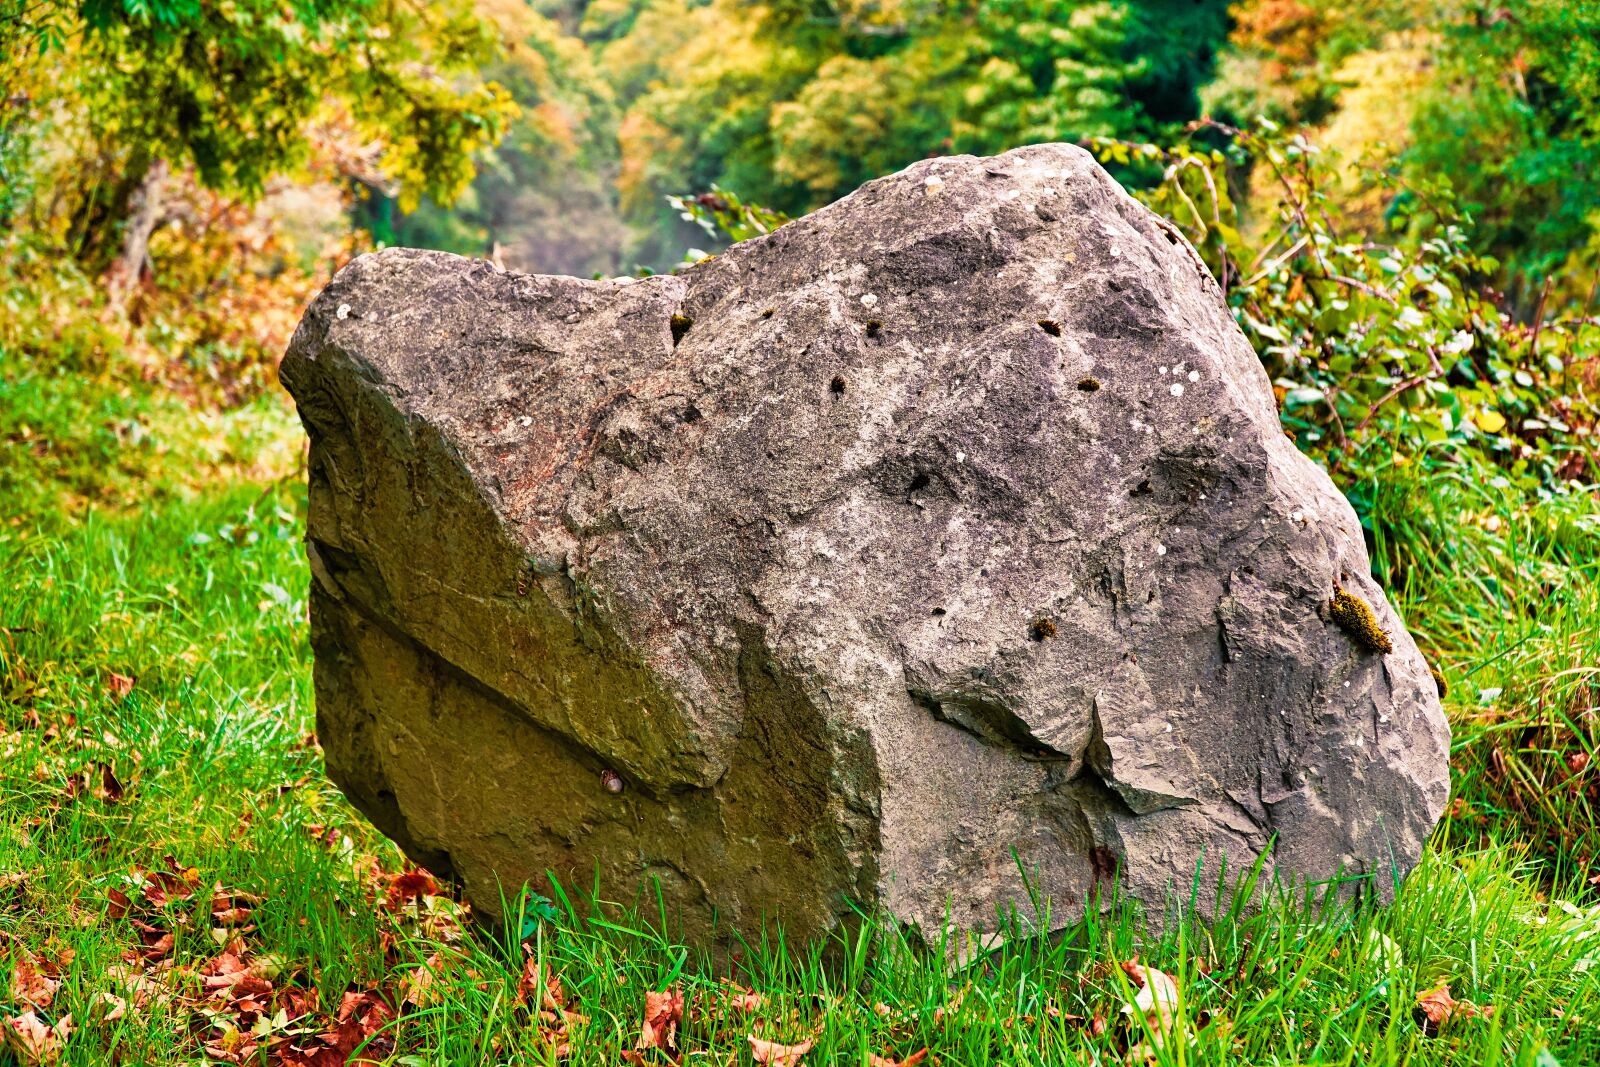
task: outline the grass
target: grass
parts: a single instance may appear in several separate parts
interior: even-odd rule
[[[1591,493],[1538,500],[1510,485],[1441,471],[1389,471],[1364,494],[1383,576],[1451,682],[1457,770],[1456,803],[1424,861],[1389,908],[1330,903],[1264,888],[1261,910],[1142,934],[1138,914],[1122,902],[1052,943],[1022,937],[962,965],[953,945],[917,952],[876,922],[824,945],[791,945],[775,934],[732,961],[707,959],[673,943],[657,915],[603,903],[596,888],[542,886],[518,928],[496,935],[469,924],[466,907],[406,865],[323,778],[311,724],[299,435],[291,413],[273,399],[207,417],[107,369],[83,371],[0,354],[0,933],[5,1017],[38,1020],[31,1040],[7,1022],[9,1055],[24,1064],[343,1063],[347,1054],[390,1064],[614,1064],[637,1047],[650,993],[682,992],[683,1019],[666,997],[649,1002],[689,1063],[751,1063],[759,1039],[808,1048],[805,1064],[899,1062],[925,1049],[936,1064],[1042,1063],[1582,1065],[1600,1061],[1600,907],[1594,904],[1596,707],[1600,646],[1600,507]],[[1440,985],[1482,1009],[1433,1027],[1417,999]],[[1174,980],[1170,1016],[1139,1003],[1136,960]]]

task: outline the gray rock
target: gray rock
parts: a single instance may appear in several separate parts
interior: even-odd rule
[[[1193,250],[1075,147],[1039,144],[996,157],[928,160],[676,276],[598,281],[519,275],[442,253],[392,250],[362,257],[343,269],[307,312],[281,368],[310,435],[312,606],[319,732],[331,774],[359,807],[422,864],[455,874],[486,913],[547,872],[621,896],[654,882],[696,941],[778,920],[802,937],[834,928],[858,901],[935,936],[944,924],[983,931],[1011,904],[1031,915],[1024,875],[1064,925],[1113,877],[1156,911],[1204,877],[1203,911],[1220,872],[1241,873],[1276,839],[1266,866],[1287,877],[1369,874],[1379,895],[1414,864],[1448,794],[1448,731],[1426,663],[1370,575],[1359,524],[1342,495],[1281,432],[1267,378]],[[1336,582],[1367,600],[1395,641],[1389,656],[1362,649],[1326,612]]]

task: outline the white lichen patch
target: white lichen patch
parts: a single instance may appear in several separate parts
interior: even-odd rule
[[[1183,395],[1185,388],[1182,383],[1173,383],[1169,388],[1171,395],[1175,397],[1180,397]]]
[[[341,321],[348,319],[351,312],[351,308],[349,304],[341,304],[337,307],[336,318]]]
[[[860,301],[863,306],[870,308],[874,306],[878,303],[878,297],[874,294],[869,292],[860,297]]]

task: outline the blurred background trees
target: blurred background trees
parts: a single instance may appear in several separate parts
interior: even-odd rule
[[[104,318],[166,323],[165,354],[227,381],[262,381],[298,303],[339,257],[375,243],[412,243],[494,258],[511,269],[586,274],[670,269],[691,245],[715,249],[691,208],[702,193],[787,216],[817,208],[871,178],[933,154],[995,152],[1035,140],[1101,141],[1104,162],[1134,190],[1188,189],[1213,150],[1225,153],[1206,172],[1217,217],[1199,242],[1225,267],[1220,240],[1246,261],[1280,229],[1282,180],[1265,163],[1257,119],[1318,146],[1314,195],[1330,241],[1414,248],[1449,230],[1464,287],[1519,323],[1558,313],[1586,316],[1600,251],[1600,4],[1593,0],[1357,0],[1088,0],[445,0],[228,0],[0,0],[0,213],[14,270],[73,269]],[[275,321],[272,328],[240,329],[252,315]],[[1157,156],[1104,146],[1157,145]],[[1303,268],[1309,243],[1282,265]]]

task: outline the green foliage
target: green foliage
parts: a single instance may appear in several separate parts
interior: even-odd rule
[[[716,243],[738,242],[769,233],[790,220],[782,213],[744,200],[734,193],[713,187],[710,191],[694,196],[667,196],[667,202],[680,213],[681,220],[697,226]],[[685,254],[685,261],[693,262],[705,257],[707,253],[692,246]]]
[[[1589,0],[1514,0],[1474,9],[1444,25],[1439,74],[1422,99],[1414,124],[1414,139],[1403,155],[1409,175],[1449,177],[1464,213],[1475,223],[1475,248],[1504,260],[1506,283],[1529,311],[1546,279],[1566,266],[1573,251],[1584,246],[1600,223],[1600,2]],[[1592,272],[1598,264],[1593,257],[1582,266]]]
[[[623,203],[637,217],[648,217],[661,193],[718,186],[792,214],[844,195],[862,182],[926,156],[951,151],[991,152],[1037,140],[1076,140],[1087,135],[1148,136],[1197,113],[1197,92],[1226,28],[1225,5],[1168,3],[1164,0],[1110,0],[1070,6],[1043,0],[967,0],[963,3],[889,2],[774,3],[757,9],[717,0],[704,6],[668,0],[630,13],[634,34],[606,42],[601,54],[625,104]],[[631,36],[657,32],[677,33],[679,46],[666,52],[636,48]],[[680,28],[668,32],[648,16],[670,12]]]
[[[1471,221],[1472,251],[1498,261],[1492,277],[1520,317],[1530,317],[1552,279],[1557,300],[1581,301],[1600,262],[1596,231],[1600,176],[1600,4],[1592,0],[1514,0],[1508,3],[1461,3],[1367,0],[1355,5],[1325,0],[1243,0],[1218,79],[1205,93],[1212,115],[1242,125],[1260,116],[1304,129],[1316,139],[1356,153],[1378,148],[1396,161],[1407,180],[1424,186],[1450,182],[1460,217]],[[1354,187],[1339,199],[1340,214],[1360,213],[1365,191]]]
[[[1371,176],[1390,193],[1383,231],[1340,230],[1333,221],[1341,173],[1335,163],[1303,137],[1265,123],[1251,131],[1210,124],[1198,129],[1228,138],[1228,150],[1097,142],[1101,155],[1118,163],[1159,167],[1161,180],[1141,197],[1181,225],[1221,282],[1241,325],[1261,356],[1279,392],[1285,426],[1304,449],[1358,482],[1367,472],[1433,452],[1488,461],[1529,486],[1551,488],[1596,477],[1592,431],[1600,410],[1589,378],[1600,329],[1581,315],[1524,325],[1499,306],[1484,284],[1497,264],[1473,251],[1473,233],[1443,185],[1423,186],[1382,171]],[[1265,190],[1266,211],[1248,227],[1230,181],[1248,170]]]
[[[33,0],[5,22],[10,48],[0,64],[6,83],[29,83],[35,115],[75,114],[95,164],[68,177],[84,183],[77,211],[80,247],[104,249],[146,172],[158,161],[193,170],[203,186],[253,200],[273,176],[303,167],[312,151],[314,122],[337,122],[341,106],[356,134],[382,144],[384,172],[408,205],[426,194],[445,201],[455,196],[473,175],[472,153],[496,140],[512,107],[502,90],[477,76],[495,41],[467,4],[406,5],[364,0],[243,0],[222,4],[175,0],[88,0],[80,6],[60,0]]]

